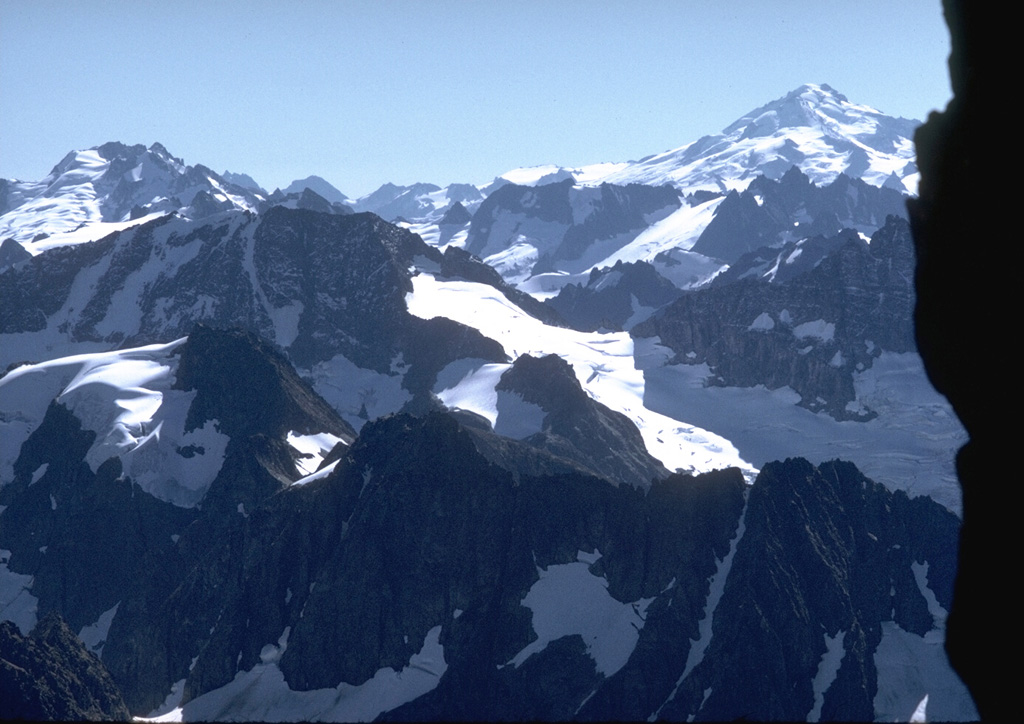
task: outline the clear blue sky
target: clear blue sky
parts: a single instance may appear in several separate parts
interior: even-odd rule
[[[724,128],[739,116],[807,82],[827,83],[851,99],[892,115],[922,119],[949,100],[949,35],[942,21],[940,0],[633,0],[457,0],[240,2],[0,0],[0,177],[38,180],[68,152],[115,140],[149,145],[157,140],[187,163],[248,173],[269,190],[310,174],[321,175],[349,196],[362,196],[385,182],[482,183],[511,168],[548,163],[572,165],[633,159],[679,146]]]

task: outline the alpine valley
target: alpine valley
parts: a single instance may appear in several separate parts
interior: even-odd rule
[[[952,459],[967,437],[947,401],[928,382],[913,337],[915,253],[905,208],[918,183],[911,122],[852,103],[827,85],[806,85],[746,115],[719,133],[636,162],[513,169],[484,184],[386,186],[353,200],[315,176],[269,194],[247,175],[187,165],[163,147],[110,143],[69,154],[41,181],[0,180],[0,477],[0,681],[5,715],[28,718],[192,720],[911,720],[973,720],[979,714],[942,650],[956,567],[961,498]]]

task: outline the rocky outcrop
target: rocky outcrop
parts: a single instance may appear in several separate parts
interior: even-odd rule
[[[590,398],[577,379],[571,366],[555,354],[538,358],[522,354],[502,376],[496,388],[499,393],[512,394],[543,411],[544,417],[541,430],[523,439],[530,445],[570,460],[595,475],[606,478],[614,484],[625,483],[646,490],[655,478],[665,477],[668,471],[649,454],[635,425],[625,416]]]
[[[777,182],[763,175],[756,177],[743,192],[731,191],[718,207],[712,219],[691,250],[732,264],[743,255],[759,248],[815,236],[834,236],[844,228],[851,228],[869,234],[884,224],[889,214],[906,218],[905,195],[891,188],[881,188],[841,173],[829,184],[818,187],[796,166],[792,166]]]
[[[728,279],[704,289],[687,293],[631,331],[635,337],[657,337],[675,352],[676,363],[709,365],[712,374],[707,384],[726,386],[764,385],[771,390],[788,385],[801,395],[801,405],[813,411],[823,410],[837,419],[870,419],[876,413],[854,402],[853,374],[868,368],[882,351],[906,352],[915,350],[910,312],[914,298],[912,284],[914,258],[907,221],[892,216],[867,244],[851,231],[834,240],[814,242],[835,249],[803,273],[782,282],[752,274],[738,280]],[[799,246],[790,256],[801,255]]]
[[[877,717],[874,700],[881,684],[875,663],[885,621],[921,638],[936,625],[925,596],[931,594],[945,611],[949,609],[956,566],[957,519],[927,498],[908,499],[902,492],[891,493],[863,477],[852,464],[835,461],[816,467],[799,458],[765,466],[750,492],[742,534],[721,601],[715,612],[715,635],[703,658],[661,713],[665,718],[679,719],[695,715],[708,720],[731,720],[743,717],[776,720],[805,720],[816,703],[821,720],[869,720]],[[842,646],[830,686],[822,693],[813,686],[828,644]],[[926,572],[927,589],[912,571],[917,565]]]
[[[513,476],[477,453],[472,437],[445,414],[418,419],[399,415],[368,423],[332,478],[273,496],[249,515],[238,535],[222,537],[175,600],[182,620],[208,596],[214,581],[222,581],[224,608],[203,618],[219,622],[188,675],[186,701],[230,680],[233,671],[253,667],[262,648],[279,640],[285,626],[290,632],[280,666],[293,689],[331,688],[341,681],[360,686],[383,667],[402,668],[434,626],[439,626],[448,669],[437,690],[411,711],[480,718],[569,715],[602,679],[582,638],[554,642],[521,665],[506,665],[534,638],[530,610],[521,603],[545,568],[579,565],[579,551],[598,551],[589,576],[616,600],[629,601],[655,596],[671,584],[680,616],[688,619],[704,599],[716,552],[723,556],[742,507],[743,478],[735,471],[696,478],[677,476],[656,483],[650,496],[580,473],[549,477]],[[676,571],[684,569],[705,574],[672,583]],[[272,540],[275,554],[255,555]],[[303,564],[284,567],[279,555]]]
[[[501,253],[517,245],[527,244],[533,247],[535,256],[530,263],[530,273],[560,270],[581,271],[599,262],[630,241],[651,224],[654,218],[666,215],[681,205],[679,192],[669,186],[655,187],[633,184],[622,186],[603,184],[596,188],[576,187],[571,177],[563,181],[530,187],[507,183],[491,193],[478,208],[471,223],[465,249],[483,258]]]
[[[52,614],[40,622],[29,636],[22,636],[15,625],[8,621],[0,621],[0,696],[3,702],[0,712],[0,719],[28,721],[52,720],[57,721],[129,721],[131,716],[115,684],[98,658],[87,650],[59,616]]]
[[[154,626],[157,615],[176,617],[181,607],[172,599],[167,608],[159,608],[188,577],[188,572],[220,536],[227,536],[262,501],[303,476],[295,464],[300,455],[288,442],[288,434],[332,434],[343,442],[354,440],[354,432],[295,372],[280,353],[250,333],[198,327],[190,340],[178,348],[177,385],[193,393],[185,427],[201,428],[211,419],[221,435],[230,436],[218,471],[196,507],[182,507],[154,497],[133,480],[116,454],[93,470],[86,458],[97,436],[60,402],[51,403],[40,425],[27,438],[14,465],[14,478],[0,489],[0,547],[5,550],[4,570],[31,577],[28,593],[36,600],[39,616],[57,610],[76,631],[99,628],[97,645],[117,682],[126,683],[126,700],[135,712],[147,713],[164,699],[147,693],[147,682],[161,688],[169,671],[175,674],[175,654],[192,645],[197,634],[187,625],[168,640],[166,621]],[[195,599],[217,611],[221,605],[217,594]],[[176,446],[158,435],[144,442],[149,446]],[[204,451],[178,449],[167,454],[191,457]],[[219,591],[224,579],[216,577],[214,588]]]
[[[280,351],[250,332],[239,329],[216,330],[200,323],[193,329],[186,342],[179,350],[180,357],[175,380],[176,389],[197,391],[190,407],[186,424],[187,429],[201,428],[207,420],[217,420],[219,431],[234,438],[262,435],[281,438],[291,431],[301,434],[331,433],[350,443],[357,434],[296,372]]]
[[[261,216],[231,211],[202,224],[166,217],[89,244],[55,249],[2,272],[0,290],[0,334],[38,331],[40,344],[52,347],[54,357],[111,345],[127,346],[164,341],[188,335],[198,321],[222,327],[242,326],[285,349],[292,362],[306,368],[340,354],[362,367],[390,374],[394,360],[404,357],[406,365],[425,355],[452,361],[461,352],[445,346],[444,337],[434,340],[431,354],[414,348],[433,329],[430,323],[407,314],[405,295],[412,290],[410,269],[416,257],[441,262],[441,254],[412,234],[369,214],[335,215],[274,206]],[[504,361],[504,355],[476,348],[479,357]],[[415,369],[414,376],[424,377],[430,374]]]
[[[0,489],[0,548],[11,552],[7,567],[14,572],[33,575],[31,593],[38,601],[39,615],[58,610],[75,632],[97,621],[103,613],[115,607],[138,581],[146,577],[161,554],[173,546],[173,538],[193,519],[193,512],[153,498],[123,475],[120,461],[113,457],[94,472],[84,460],[96,434],[82,428],[80,421],[60,403],[52,402],[42,422],[23,445],[14,466],[14,479]]]
[[[562,288],[557,296],[545,300],[545,304],[555,310],[575,329],[582,331],[594,331],[600,329],[619,331],[630,329],[679,297],[683,293],[668,280],[659,274],[651,264],[644,262],[625,263],[618,261],[614,266],[592,270],[585,285],[571,284]]]

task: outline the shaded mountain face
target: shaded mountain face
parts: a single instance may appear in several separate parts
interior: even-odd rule
[[[468,224],[473,217],[460,201],[455,201],[445,212],[438,222],[440,226],[455,226],[460,227]]]
[[[794,165],[778,182],[761,175],[753,180],[745,191],[731,191],[716,209],[714,217],[701,234],[691,250],[732,264],[744,254],[765,246],[772,246],[814,236],[833,236],[844,228],[851,228],[869,235],[882,226],[889,215],[906,218],[906,195],[890,188],[879,188],[843,174],[827,185],[818,186]]]
[[[17,263],[25,260],[31,258],[31,254],[22,246],[11,238],[7,238],[0,242],[0,271]]]
[[[275,206],[281,206],[293,209],[301,209],[332,214],[348,214],[353,213],[351,207],[341,202],[330,202],[324,197],[309,188],[304,188],[300,191],[283,192],[277,189],[266,197],[259,206],[260,214]]]
[[[220,175],[226,180],[232,183],[265,196],[267,191],[257,182],[252,177],[245,173],[234,173],[226,170]]]
[[[330,204],[343,204],[348,198],[331,184],[319,176],[313,175],[303,179],[294,181],[282,191],[286,195],[294,193],[301,195],[305,191],[311,191],[321,198],[325,199]]]
[[[57,249],[3,272],[0,335],[27,333],[33,342],[4,345],[8,355],[36,354],[40,357],[106,347],[162,341],[187,335],[198,320],[222,326],[242,325],[279,344],[296,364],[306,367],[343,355],[360,367],[388,372],[397,356],[402,355],[407,366],[426,356],[445,357],[445,336],[438,337],[429,351],[422,342],[428,322],[408,315],[403,297],[411,290],[409,270],[415,258],[440,260],[440,255],[415,236],[368,214],[341,216],[275,207],[261,216],[232,211],[204,224],[168,217],[110,236],[99,242]],[[475,352],[482,358],[492,358],[501,351],[480,341]]]
[[[653,479],[665,477],[669,471],[649,454],[635,425],[625,416],[590,398],[584,390],[570,365],[555,354],[539,358],[524,353],[502,375],[495,389],[499,397],[499,405],[526,405],[530,412],[520,411],[516,418],[524,427],[518,431],[502,430],[503,434],[518,438],[533,446],[573,461],[582,468],[617,485],[623,483],[642,489],[649,488]],[[542,419],[534,433],[525,423],[531,412]]]
[[[385,183],[375,191],[363,197],[348,201],[357,212],[370,211],[389,221],[428,221],[437,222],[449,211],[458,204],[471,212],[477,208],[484,197],[480,189],[470,184],[460,183],[451,184],[443,188],[431,183],[418,183],[407,186],[401,186],[390,183]]]
[[[671,720],[697,714],[710,720],[730,720],[743,717],[773,720],[903,719],[924,694],[920,674],[905,665],[927,650],[929,633],[941,628],[952,599],[958,521],[926,498],[908,499],[901,491],[891,495],[847,463],[831,462],[815,467],[798,458],[765,466],[749,495],[729,576],[715,612],[714,636],[690,676],[680,681],[677,695],[660,713]],[[947,677],[945,692],[936,675],[928,715],[937,718],[970,718],[971,710],[948,696],[963,686]],[[749,650],[751,655],[732,658],[736,652]]]
[[[748,387],[763,384],[769,389],[788,386],[801,395],[800,405],[812,410],[824,410],[837,419],[870,419],[874,413],[856,401],[852,374],[868,368],[883,351],[906,352],[915,350],[912,324],[914,255],[907,221],[890,216],[885,226],[867,243],[850,231],[833,240],[812,240],[794,245],[784,259],[775,248],[747,258],[748,264],[737,280],[725,279],[702,290],[687,293],[632,331],[636,337],[659,337],[662,344],[674,350],[676,363],[707,364],[713,372],[712,385]],[[765,265],[764,258],[773,259],[781,266],[798,259],[806,246],[820,262],[793,278],[758,273]],[[834,248],[826,257],[813,251],[817,245]]]
[[[666,216],[680,206],[679,194],[671,187],[615,186],[604,184],[596,188],[576,187],[571,179],[534,187],[506,184],[489,195],[473,216],[465,248],[492,264],[508,281],[520,281],[536,273],[557,270],[580,272],[601,261],[632,240],[654,220]]]
[[[372,193],[355,201],[353,207],[358,212],[372,212],[390,221],[400,218],[415,219],[423,216],[434,210],[434,206],[423,197],[442,190],[434,184],[422,183],[406,186],[398,186],[388,182]]]
[[[653,266],[645,262],[624,263],[620,261],[613,266],[592,270],[585,284],[571,284],[563,287],[555,297],[545,300],[545,304],[557,311],[573,328],[583,331],[593,331],[598,329],[627,330],[646,319],[655,311],[669,304],[681,295],[682,291],[658,273]]]

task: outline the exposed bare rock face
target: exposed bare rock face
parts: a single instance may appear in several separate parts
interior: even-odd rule
[[[131,715],[110,675],[97,657],[89,652],[58,615],[52,614],[40,622],[29,636],[22,636],[15,625],[8,621],[0,621],[0,697],[3,701],[2,718],[6,720],[131,721]]]

